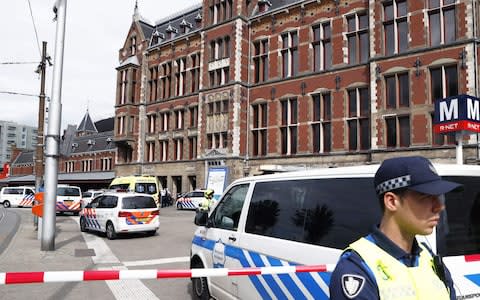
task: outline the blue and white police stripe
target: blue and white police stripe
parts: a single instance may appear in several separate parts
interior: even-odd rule
[[[331,273],[326,272],[320,273],[300,273],[288,274],[266,275],[257,276],[252,275],[248,276],[250,281],[262,299],[329,299],[328,285],[330,281]],[[228,245],[224,245],[225,249],[225,255],[239,261],[240,265],[245,268],[252,267],[289,266],[293,266],[297,264],[281,260],[255,252]],[[209,250],[213,251],[216,241],[204,240],[196,235],[193,240],[193,244]]]

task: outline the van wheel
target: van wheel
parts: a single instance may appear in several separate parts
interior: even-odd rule
[[[176,207],[177,205],[177,210],[182,210],[183,208],[182,204],[181,203],[177,203]]]
[[[84,217],[81,217],[80,220],[80,228],[81,232],[87,232],[86,225],[86,221]]]
[[[210,296],[208,288],[207,279],[206,277],[200,277],[198,278],[192,278],[192,283],[193,295],[195,299],[202,300],[209,300]],[[193,268],[203,268],[203,265],[199,264],[193,266]]]
[[[154,236],[156,234],[156,230],[150,230],[152,231],[148,231],[146,232],[147,236]]]
[[[116,234],[115,229],[112,223],[110,222],[109,221],[106,225],[106,235],[108,239],[112,240],[116,238],[117,236],[117,232]]]
[[[9,201],[4,201],[3,204],[4,208],[9,208],[11,206]]]

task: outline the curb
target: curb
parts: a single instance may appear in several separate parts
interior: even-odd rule
[[[20,224],[20,216],[16,213],[10,210],[5,209],[4,212],[5,212],[4,216],[0,220],[0,255],[3,254],[4,250],[7,248],[18,229]]]

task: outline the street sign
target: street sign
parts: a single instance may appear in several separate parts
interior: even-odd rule
[[[468,95],[458,95],[442,99],[435,100],[434,125],[434,131],[437,133],[466,132],[480,133],[480,99],[476,97]]]

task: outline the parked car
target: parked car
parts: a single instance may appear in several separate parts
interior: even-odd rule
[[[105,233],[108,239],[115,239],[119,233],[145,232],[149,235],[154,235],[159,227],[159,210],[153,196],[145,194],[130,192],[105,192],[105,193],[93,199],[89,204],[84,207],[80,213],[80,228],[81,232],[94,231]]]
[[[17,187],[3,187],[0,191],[0,202],[5,208],[12,207],[29,207],[33,206],[34,196],[35,192],[33,187],[23,186]]]
[[[177,210],[189,209],[190,210],[196,210],[201,204],[205,198],[204,197],[204,190],[195,190],[184,194],[180,196],[181,197],[176,200],[176,206]]]
[[[104,190],[98,190],[90,189],[82,193],[82,197],[83,207],[87,205],[96,197],[104,193]]]

